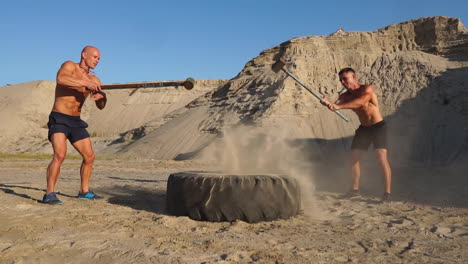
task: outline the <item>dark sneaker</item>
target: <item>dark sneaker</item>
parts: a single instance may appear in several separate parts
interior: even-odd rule
[[[360,191],[358,190],[350,190],[350,191],[340,197],[342,199],[350,199],[352,198],[361,196]]]
[[[79,192],[77,198],[81,200],[96,200],[103,199],[103,197],[97,195],[93,192],[89,191],[90,192],[83,192],[85,193]]]
[[[53,205],[61,205],[62,203],[57,197],[55,193],[53,192],[52,192],[48,194],[43,195],[42,203]]]
[[[391,193],[385,192],[382,197],[381,200],[382,203],[386,203],[391,202]]]

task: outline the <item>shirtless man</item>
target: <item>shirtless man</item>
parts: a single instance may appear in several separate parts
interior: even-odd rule
[[[330,110],[349,109],[353,110],[357,115],[361,124],[357,130],[353,139],[351,149],[351,166],[352,188],[344,197],[349,198],[359,196],[360,162],[362,156],[372,142],[373,144],[376,156],[382,171],[384,186],[384,194],[381,201],[386,202],[390,201],[391,187],[391,169],[387,157],[386,125],[380,112],[377,97],[372,85],[365,85],[359,84],[356,78],[355,71],[351,68],[344,68],[339,73],[340,82],[347,90],[345,93],[341,94],[336,102],[332,103],[325,98],[322,104],[327,106]]]
[[[106,95],[101,89],[101,82],[94,74],[90,73],[90,69],[94,69],[100,61],[100,53],[97,48],[90,46],[85,46],[82,51],[80,63],[76,63],[69,61],[63,63],[57,74],[57,83],[55,91],[55,101],[49,118],[48,127],[49,128],[48,137],[52,145],[54,153],[53,158],[47,169],[47,190],[41,202],[49,204],[61,204],[55,193],[55,186],[59,177],[61,165],[65,158],[67,150],[67,138],[83,158],[80,170],[81,182],[81,186],[77,198],[84,200],[97,199],[101,198],[89,190],[89,180],[92,172],[93,164],[95,158],[89,134],[86,129],[87,123],[80,119],[81,109],[88,95],[93,100],[98,108],[102,110],[105,106],[107,101]]]

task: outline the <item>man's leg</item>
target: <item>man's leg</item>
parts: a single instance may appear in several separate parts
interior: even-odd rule
[[[352,149],[351,152],[351,174],[352,186],[352,190],[359,190],[359,186],[360,174],[361,170],[360,169],[360,161],[364,151],[359,149]]]
[[[83,159],[80,170],[81,181],[81,185],[80,192],[82,193],[89,192],[89,182],[91,175],[95,158],[95,155],[93,151],[91,141],[89,137],[77,141],[72,144],[75,148],[81,155]]]
[[[387,193],[391,193],[391,170],[387,157],[387,149],[383,148],[377,148],[375,151],[377,159],[381,168],[383,179],[385,191]]]
[[[55,133],[51,135],[51,141],[54,153],[52,160],[48,166],[47,171],[47,189],[46,194],[54,192],[55,186],[59,177],[60,172],[60,168],[64,160],[66,155],[67,149],[66,137],[64,133]]]

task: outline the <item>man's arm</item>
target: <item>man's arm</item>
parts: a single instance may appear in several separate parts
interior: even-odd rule
[[[107,100],[106,94],[102,91],[98,91],[98,92],[93,93],[92,92],[91,99],[94,100],[97,107],[97,108],[101,110],[106,106]]]
[[[99,91],[101,86],[92,81],[88,79],[89,80],[83,79],[78,79],[73,76],[73,73],[76,67],[75,68],[75,63],[71,62],[72,61],[68,61],[64,63],[63,63],[57,74],[57,84],[63,86],[67,87],[83,92],[83,87],[87,88],[93,91]]]
[[[334,104],[336,104],[336,105],[344,103],[346,100],[344,99],[348,96],[348,92],[346,92],[344,93],[339,95],[338,99],[336,100]]]
[[[340,99],[334,104],[329,104],[328,106],[330,110],[349,109],[357,109],[361,107],[370,101],[372,97],[372,95],[374,91],[372,86],[370,85],[365,85],[360,92],[358,96],[355,97],[350,100],[346,100],[340,101]]]
[[[344,99],[346,96],[347,92],[343,94],[340,94],[338,99],[334,102],[335,105],[340,104],[346,100]],[[323,95],[323,100],[321,102],[322,105],[326,106],[331,109],[332,108],[330,108],[333,103],[332,103],[324,96]]]
[[[107,101],[106,93],[104,91],[100,90],[101,91],[93,91],[91,94],[91,99],[96,102],[95,103],[98,109],[102,110],[106,105]],[[92,78],[97,82],[99,86],[101,86],[101,82],[94,74]]]

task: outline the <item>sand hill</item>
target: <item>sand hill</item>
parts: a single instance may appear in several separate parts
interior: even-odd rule
[[[103,147],[107,147],[113,140],[118,138],[127,131],[140,127],[152,120],[164,117],[175,110],[180,108],[201,95],[216,88],[225,82],[225,80],[196,80],[196,87],[191,90],[186,90],[182,87],[172,87],[140,89],[130,96],[132,89],[107,91],[109,98],[109,102],[104,111],[98,110],[91,101],[87,101],[83,108],[82,117],[89,125],[88,130],[92,136],[98,151]],[[52,108],[54,97],[55,81],[34,81],[25,83],[0,87],[0,120],[4,125],[0,127],[0,139],[2,143],[0,147],[0,152],[7,153],[53,153],[50,144],[47,140],[47,128],[48,116]],[[69,146],[70,151],[74,149]]]
[[[343,111],[352,120],[348,124],[319,104],[317,100],[283,73],[274,74],[269,67],[280,57],[286,59],[288,69],[315,90],[335,100],[342,89],[336,74],[342,67],[354,67],[361,83],[371,83],[376,87],[383,113],[388,121],[391,132],[392,159],[399,162],[416,162],[442,165],[466,159],[468,151],[467,83],[468,75],[468,32],[459,19],[439,16],[422,18],[388,26],[371,32],[346,32],[341,30],[326,36],[310,36],[294,38],[270,49],[262,51],[260,55],[248,62],[240,73],[229,81],[200,81],[193,91],[169,88],[165,89],[141,90],[129,98],[130,90],[110,91],[110,103],[105,110],[99,111],[90,103],[85,104],[83,117],[90,125],[89,130],[94,136],[96,151],[101,154],[162,159],[183,159],[201,156],[202,150],[214,152],[214,145],[223,146],[223,135],[233,134],[233,127],[246,126],[260,130],[262,135],[272,134],[286,138],[304,150],[310,159],[324,159],[344,153],[358,124],[356,117],[349,111]],[[1,152],[50,152],[50,147],[44,139],[46,118],[52,104],[53,82],[42,81],[8,86],[0,88],[1,107],[0,118],[6,126],[2,126],[1,136],[3,144],[0,148]]]
[[[280,57],[285,58],[288,63],[286,67],[309,86],[334,100],[342,89],[336,73],[343,67],[354,67],[361,83],[371,83],[376,87],[383,113],[388,121],[391,131],[392,159],[398,162],[415,162],[442,165],[466,158],[468,139],[467,95],[466,83],[468,79],[468,32],[459,19],[447,17],[427,17],[396,24],[370,32],[338,32],[325,36],[311,36],[295,38],[262,52],[259,56],[249,61],[237,76],[218,89],[201,97],[178,111],[175,117],[156,130],[119,151],[134,156],[149,156],[159,159],[168,159],[190,157],[222,135],[231,127],[243,124],[263,128],[262,133],[279,134],[291,139],[308,151],[309,158],[326,159],[349,147],[350,139],[359,123],[351,111],[343,111],[352,121],[348,124],[319,104],[317,100],[284,74],[271,72],[270,66]]]

